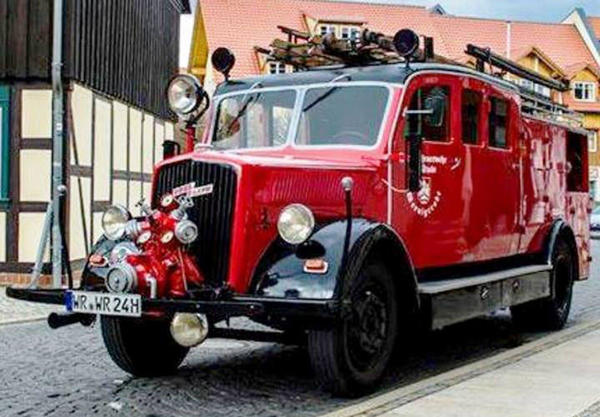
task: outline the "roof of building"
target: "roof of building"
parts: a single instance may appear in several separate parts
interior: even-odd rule
[[[592,16],[588,17],[588,21],[590,24],[590,25],[594,31],[597,38],[598,39],[600,39],[600,17],[590,17]]]
[[[417,6],[314,0],[225,0],[198,0],[202,15],[210,49],[225,45],[236,53],[237,62],[232,74],[236,76],[260,73],[260,70],[253,46],[267,47],[275,37],[284,37],[276,27],[280,25],[304,31],[311,31],[306,22],[326,21],[355,22],[359,21],[371,29],[392,35],[399,29],[408,27],[420,34],[434,37],[436,53],[458,61],[465,61],[464,49],[467,43],[473,43],[483,47],[489,47],[497,53],[507,56],[507,47],[511,50],[535,46],[559,66],[564,68],[575,63],[584,62],[596,66],[593,55],[589,51],[574,25],[555,23],[545,23],[527,22],[442,15],[424,7]],[[590,18],[591,22],[600,26],[600,18]]]

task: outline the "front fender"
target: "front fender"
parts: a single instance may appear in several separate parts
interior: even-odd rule
[[[251,291],[260,296],[284,298],[313,299],[330,299],[338,297],[343,290],[342,286],[344,273],[341,268],[348,270],[353,269],[362,262],[359,258],[366,256],[369,250],[365,245],[369,237],[379,236],[379,232],[383,229],[393,234],[388,227],[379,223],[363,219],[353,219],[349,245],[349,256],[345,268],[342,261],[347,227],[347,220],[331,223],[321,228],[305,243],[296,247],[287,244],[278,238],[269,248],[263,257],[257,269],[253,280],[254,284]],[[320,274],[304,272],[304,261],[312,257],[320,257],[326,261],[328,265],[326,273]],[[318,253],[318,247],[323,249],[322,253]],[[311,249],[316,256],[310,256]]]

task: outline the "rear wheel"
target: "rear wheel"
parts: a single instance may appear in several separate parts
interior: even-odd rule
[[[521,327],[549,330],[558,330],[564,327],[568,318],[572,301],[573,285],[577,267],[575,258],[569,246],[565,240],[559,240],[554,249],[552,260],[553,269],[551,273],[552,275],[553,295],[550,297],[511,307],[511,312],[514,323]]]
[[[158,376],[170,374],[175,372],[187,354],[190,349],[181,346],[174,341],[169,331],[169,322],[165,320],[143,319],[134,319],[117,317],[101,316],[101,327],[103,339],[108,352],[115,363],[123,370],[135,376]]]
[[[380,380],[390,361],[398,331],[398,309],[395,296],[395,288],[392,276],[385,267],[375,264],[364,266],[350,290],[350,311],[347,317],[332,329],[308,332],[308,346],[311,363],[319,380],[325,388],[337,395],[346,396],[356,396],[373,389],[375,384]]]

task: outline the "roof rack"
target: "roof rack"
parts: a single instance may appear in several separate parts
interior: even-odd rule
[[[276,39],[272,41],[269,48],[255,46],[255,52],[266,55],[267,61],[284,63],[300,70],[305,70],[325,66],[339,65],[350,66],[359,66],[408,62],[406,58],[399,54],[394,45],[394,38],[365,28],[358,37],[349,39],[339,39],[332,33],[324,35],[313,35],[282,26],[277,27],[287,36],[287,40]],[[441,56],[435,56],[433,50],[433,38],[424,37],[424,48],[410,58],[411,62],[420,62],[432,60],[439,62],[456,63]]]
[[[394,44],[394,38],[365,28],[358,37],[349,39],[339,39],[333,34],[313,35],[283,26],[277,26],[288,40],[276,39],[272,41],[269,48],[255,47],[255,52],[266,56],[266,62],[279,62],[293,67],[297,70],[307,70],[341,66],[345,67],[400,63],[419,62],[430,62],[466,66],[466,65],[434,53],[433,38],[423,36],[425,46],[413,54],[410,58],[406,58],[398,53]],[[495,53],[489,48],[468,44],[464,53],[476,58],[476,70],[486,73],[486,63],[492,74],[501,77],[507,73],[559,92],[569,91],[569,81],[565,79],[553,79],[545,77],[515,62]],[[551,97],[539,94],[513,82],[522,99],[521,108],[523,113],[580,128],[583,124],[583,116],[564,106],[553,101]],[[493,68],[499,69],[500,73],[493,74]]]

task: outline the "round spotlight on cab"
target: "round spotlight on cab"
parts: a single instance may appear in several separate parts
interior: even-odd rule
[[[111,240],[118,240],[122,238],[126,231],[126,225],[131,219],[131,214],[126,208],[120,205],[112,205],[103,213],[102,220],[102,227],[106,237]]]
[[[307,207],[301,204],[293,204],[284,208],[280,214],[277,225],[278,231],[282,239],[288,243],[295,245],[305,242],[311,235],[314,229],[315,221],[312,211]]]
[[[394,37],[393,42],[397,52],[401,56],[407,58],[411,57],[415,54],[419,47],[419,36],[413,31],[409,29],[402,29],[397,32]]]
[[[215,50],[212,55],[211,60],[213,66],[217,71],[222,73],[227,79],[231,70],[234,66],[236,61],[234,54],[228,49],[223,47],[220,47]]]
[[[170,331],[173,338],[179,345],[186,347],[193,347],[198,345],[204,341],[208,336],[209,326],[206,316],[202,314],[184,313],[176,313],[172,320],[170,327]]]
[[[169,106],[174,113],[183,118],[187,118],[198,109],[204,98],[205,92],[197,78],[188,74],[181,74],[172,78],[168,85],[167,96]]]

